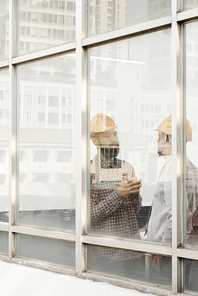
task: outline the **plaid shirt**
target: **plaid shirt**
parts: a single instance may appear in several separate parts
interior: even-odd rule
[[[96,155],[93,161],[91,161],[91,172],[90,176],[91,180],[90,193],[91,199],[90,203],[91,211],[91,230],[92,232],[106,236],[111,236],[127,238],[139,238],[139,233],[136,215],[140,209],[141,203],[141,199],[140,195],[129,195],[124,198],[118,195],[116,190],[121,182],[122,178],[118,181],[116,177],[106,181],[105,176],[108,178],[109,174],[114,175],[119,171],[122,176],[128,176],[130,169],[130,177],[135,176],[135,172],[132,166],[128,163],[119,159],[115,159],[113,167]],[[92,258],[105,257],[111,260],[128,260],[139,256],[139,253],[123,250],[92,246]],[[104,179],[98,182],[98,176],[104,174]],[[124,170],[126,166],[128,169]]]

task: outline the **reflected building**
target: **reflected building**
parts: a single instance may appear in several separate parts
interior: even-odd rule
[[[60,56],[57,64],[53,59],[48,59],[40,64],[35,64],[33,63],[27,66],[27,72],[21,74],[21,79],[19,87],[20,124],[21,128],[42,128],[75,130],[76,118],[75,109],[76,111],[76,96],[75,73],[74,69],[75,67],[75,55],[70,54],[61,58]]]
[[[89,1],[88,10],[89,8],[88,14],[90,17],[89,21],[88,28],[89,35],[94,35],[106,32],[109,32],[123,27],[126,26],[127,5],[127,0],[120,1],[118,0],[110,0],[106,1],[102,0],[89,0],[88,3]]]
[[[194,23],[192,22],[185,26],[185,32],[186,54],[186,61],[184,61],[186,68],[186,91],[187,111],[186,109],[188,119],[189,119],[192,125],[193,135],[193,141],[188,145],[189,147],[187,152],[195,165],[198,166],[197,158],[198,136],[198,119],[197,115],[198,109],[198,102],[197,98],[198,94],[198,26],[196,22]]]
[[[75,36],[76,26],[75,28],[76,20],[75,12],[76,10],[76,0],[65,1],[49,0],[51,1],[43,0],[45,1],[37,0],[20,0],[20,9],[19,13],[20,21],[20,26],[18,29],[20,40],[18,43],[18,51],[21,54],[55,46],[68,42],[75,41]]]
[[[3,0],[1,1],[0,2],[0,61],[8,58],[9,50],[9,15],[8,10],[9,10],[8,6],[9,2],[8,0]]]
[[[157,178],[156,143],[157,134],[152,131],[160,124],[161,120],[172,112],[170,87],[171,81],[171,59],[170,30],[164,30],[159,43],[154,41],[150,35],[148,40],[140,39],[136,45],[129,40],[93,48],[90,58],[90,73],[91,89],[90,96],[92,116],[100,111],[108,115],[119,124],[121,144],[123,148],[121,152],[123,158],[131,162],[144,182],[155,183]],[[22,75],[18,89],[18,98],[20,122],[20,128],[33,134],[36,129],[50,131],[52,139],[58,130],[69,133],[76,130],[76,93],[75,76],[73,71],[75,60],[75,56],[69,53],[68,60],[55,65],[51,59],[44,60],[39,70],[32,64],[28,67],[28,71]],[[18,51],[22,54],[58,45],[75,40],[75,17],[76,1],[55,1],[21,0],[18,14],[20,19]],[[149,1],[142,7],[138,1],[138,9],[142,8],[141,13],[137,13],[135,1],[127,1],[111,0],[107,1],[97,0],[89,0],[89,34],[93,35],[114,30],[139,22],[144,19],[153,19],[157,17],[159,11],[164,15],[169,14],[170,0],[162,1]],[[74,181],[73,176],[68,177],[70,162],[62,165],[57,161],[56,148],[43,148],[35,149],[31,148],[27,151],[22,145],[20,153],[20,183],[41,181],[45,183],[64,183],[67,178]],[[188,65],[193,68],[188,70],[187,81],[191,87],[187,88],[189,92],[197,88],[198,75],[196,70],[198,46],[196,35],[198,31],[195,27],[192,32],[189,28],[187,43],[187,57]],[[1,126],[9,126],[9,114],[8,85],[5,79],[1,76],[0,100],[4,100],[0,112],[0,120]],[[188,117],[193,119],[193,127],[194,141],[198,141],[198,123],[196,115],[198,107],[195,97],[192,101],[192,114]],[[54,170],[60,175],[49,172],[46,163],[57,163]],[[33,163],[32,172],[27,176],[27,163]],[[64,146],[59,150],[71,153],[73,148]],[[2,148],[1,155],[2,159],[6,159],[7,153]],[[39,155],[46,160],[36,161],[34,155]],[[6,184],[3,168],[2,166],[2,183]],[[153,175],[147,175],[153,166]],[[140,56],[138,48],[143,48]],[[122,96],[125,100],[125,105],[122,104]],[[8,28],[6,24],[6,35],[8,36]],[[129,136],[133,140],[128,143]],[[123,76],[126,71],[129,76]],[[133,143],[138,143],[136,149]],[[8,46],[8,37],[5,45]]]

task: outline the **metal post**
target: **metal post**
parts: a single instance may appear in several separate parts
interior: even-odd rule
[[[77,140],[76,144],[77,150],[77,159],[76,157],[77,164],[76,189],[76,272],[79,277],[86,268],[86,249],[83,244],[81,238],[82,234],[84,234],[86,230],[87,206],[87,166],[88,168],[87,161],[87,118],[87,110],[86,79],[86,54],[85,49],[82,48],[81,42],[85,35],[84,29],[85,27],[85,20],[84,0],[80,1],[76,1],[76,68],[76,76],[77,110],[77,126]]]
[[[15,239],[14,235],[11,230],[11,226],[15,223],[15,216],[16,194],[16,187],[17,171],[16,167],[17,167],[16,163],[17,137],[16,132],[17,128],[16,107],[16,84],[15,69],[12,63],[12,59],[14,55],[15,37],[14,27],[15,15],[15,0],[9,0],[9,35],[10,33],[9,40],[9,90],[10,108],[11,112],[10,117],[10,159],[9,178],[10,182],[9,187],[9,257],[12,258],[15,253]]]
[[[181,56],[180,37],[181,39],[180,27],[177,22],[177,1],[172,1],[172,100],[173,104],[172,109],[172,133],[173,137],[172,148],[172,210],[172,293],[176,294],[181,290],[180,273],[180,269],[181,265],[177,256],[177,248],[181,243],[181,222],[182,204],[181,200],[182,192],[182,156],[181,142],[182,138],[181,133],[181,125],[182,121],[181,114],[181,77],[180,79],[181,69],[180,64]]]

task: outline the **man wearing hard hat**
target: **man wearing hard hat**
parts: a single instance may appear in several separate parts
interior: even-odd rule
[[[165,163],[160,172],[159,179],[156,190],[154,196],[151,215],[149,220],[148,229],[148,233],[147,235],[149,240],[158,241],[166,243],[170,243],[172,238],[172,160],[172,117],[170,114],[159,126],[157,130],[159,134],[157,144],[158,142],[158,154],[164,157]],[[193,226],[192,221],[193,215],[197,207],[198,193],[198,188],[197,169],[187,157],[186,159],[186,187],[188,208],[187,215],[187,234],[188,238]],[[189,121],[186,118],[186,142],[192,141],[192,129]],[[191,176],[197,176],[194,178]]]
[[[151,214],[149,220],[147,231],[147,237],[150,241],[154,241],[166,243],[171,243],[172,239],[172,160],[172,155],[171,157],[172,149],[172,117],[170,114],[159,126],[157,129],[158,133],[158,154],[165,158],[165,163],[160,172],[158,181],[153,200]],[[186,238],[189,242],[190,238],[190,234],[193,229],[193,222],[194,214],[197,208],[198,194],[198,170],[188,158],[186,158],[186,184],[187,210],[186,217],[187,221],[186,226]],[[186,118],[186,142],[192,141],[192,129],[189,121]],[[162,265],[164,258],[157,256],[152,256],[153,261],[158,263],[159,266]]]
[[[92,118],[90,124],[90,136],[93,143],[97,149],[97,153],[90,165],[90,177],[91,181],[90,194],[91,231],[95,233],[110,236],[116,236],[128,238],[132,238],[139,237],[139,231],[136,217],[141,205],[141,199],[139,193],[142,181],[137,179],[134,168],[127,162],[117,158],[119,151],[119,141],[117,133],[117,126],[113,120],[108,116],[102,113],[99,113]],[[124,250],[96,247],[92,246],[92,259],[98,259],[96,266],[103,261],[103,266],[109,262],[107,261],[116,262],[127,261],[137,256],[137,253]]]

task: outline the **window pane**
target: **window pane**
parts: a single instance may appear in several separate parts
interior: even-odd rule
[[[198,267],[198,261],[188,260],[184,260],[184,289],[189,291],[198,292],[198,283],[197,279]]]
[[[90,160],[90,216],[89,231],[98,235],[113,236],[141,239],[147,239],[153,241],[171,243],[171,196],[171,108],[172,104],[171,95],[171,40],[170,29],[97,47],[89,50],[90,64],[90,101],[91,107],[90,138]],[[142,185],[139,195],[134,186],[139,186],[142,179]],[[148,234],[144,235],[147,228]],[[153,205],[151,213],[151,203]]]
[[[194,22],[186,25],[185,27],[186,31],[185,45],[186,53],[186,119],[186,156],[187,154],[186,163],[186,193],[185,200],[187,211],[184,212],[185,217],[184,220],[184,226],[186,229],[185,233],[187,233],[186,240],[186,244],[198,245],[198,211],[197,207],[198,203],[198,159],[197,155],[198,147],[198,99],[197,97],[198,93],[198,59],[196,56],[198,52],[198,39],[195,37],[198,32],[198,22]]]
[[[9,215],[8,210],[9,212],[9,137],[10,117],[10,112],[9,107],[10,109],[9,94],[9,75],[8,70],[0,71],[0,222],[8,222]]]
[[[171,278],[172,274],[171,269],[171,258],[165,257],[153,256],[153,255],[130,251],[119,249],[95,246],[88,246],[88,270],[94,271],[102,273],[130,279],[152,283],[156,283],[160,285],[171,286],[172,279]],[[109,253],[114,257],[114,260],[107,259]]]
[[[112,31],[118,29],[123,28],[135,24],[155,19],[164,16],[171,14],[171,0],[165,0],[161,1],[157,0],[122,0],[123,1],[116,0],[112,0],[108,1],[104,0],[87,0],[88,8],[88,35],[90,36]]]
[[[75,136],[76,126],[73,118],[76,112],[75,101],[75,54],[68,54],[24,65],[18,67],[18,82],[19,126],[19,195],[17,215],[17,223],[41,227],[45,227],[64,230],[69,229],[74,230],[75,222],[75,157],[76,141]],[[70,115],[72,120],[68,123],[62,121],[61,114]],[[62,96],[70,99],[71,105],[62,106]],[[31,104],[27,104],[26,97],[32,97]]]
[[[20,0],[17,2],[18,8],[18,25],[17,54],[21,55],[22,54],[36,51],[65,43],[70,42],[75,40],[76,20],[76,0],[65,1],[51,0],[50,1],[44,0],[40,0],[36,1],[32,0],[27,2],[27,1]]]
[[[4,254],[8,254],[8,233],[6,232],[0,232],[0,253]]]
[[[183,0],[183,9],[186,10],[198,7],[198,1],[196,0]]]
[[[31,236],[22,235],[16,234],[16,256],[19,256],[43,261],[66,266],[74,268],[75,266],[75,244],[71,242],[50,239]]]
[[[1,0],[0,3],[0,42],[0,61],[4,60],[8,58],[9,48],[9,9],[8,4],[9,6],[9,0]]]

